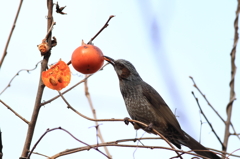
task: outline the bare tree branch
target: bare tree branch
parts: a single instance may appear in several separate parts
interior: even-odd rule
[[[221,116],[210,103],[206,97],[206,94],[205,96],[197,85],[193,78],[194,77],[189,76],[189,77],[192,81],[194,85],[193,85],[203,97],[208,104],[218,116],[223,122],[225,125],[226,123],[225,121]],[[237,133],[232,123],[230,123],[233,130],[234,134],[238,134]],[[237,136],[239,140],[240,140],[240,136]]]
[[[4,106],[5,106],[17,116],[21,119],[26,123],[29,124],[29,121],[28,121],[16,112],[9,106],[1,100],[0,101]]]
[[[32,154],[40,155],[41,156],[49,158],[49,156],[36,152],[32,152]]]
[[[22,69],[17,72],[13,77],[8,84],[2,91],[0,94],[1,96],[2,94],[7,88],[11,86],[11,82],[18,76],[20,72],[25,71],[27,71],[29,73],[31,71],[35,70],[37,68],[38,64],[42,62],[42,60],[38,62],[33,69]]]
[[[49,36],[52,31],[54,25],[56,25],[56,22],[52,21],[52,23],[49,29],[48,30],[47,35],[46,33],[45,39],[48,39]],[[51,39],[50,38],[50,40],[51,40]]]
[[[235,153],[235,152],[240,150],[240,148],[233,151],[233,152],[229,154],[228,152],[227,155],[228,156],[234,156],[233,153]]]
[[[46,134],[52,131],[57,130],[61,130],[66,132],[67,133],[73,138],[79,142],[83,144],[89,146],[87,147],[92,148],[99,152],[108,158],[111,158],[109,157],[101,151],[97,149],[99,148],[95,147],[90,147],[92,146],[82,141],[75,137],[75,136],[65,129],[60,127],[57,128],[49,129],[46,130],[46,131],[39,139],[35,144],[29,154],[27,158],[28,159],[30,159],[30,157],[32,153],[38,144]]]
[[[26,138],[25,142],[20,159],[25,159],[28,155],[29,150],[32,140],[33,135],[34,133],[35,127],[40,109],[41,107],[41,103],[43,92],[43,91],[45,87],[40,76],[37,94],[33,111],[30,123],[29,124]],[[47,0],[48,16],[47,31],[49,30],[53,22],[52,11],[53,13],[53,0]],[[46,70],[49,58],[51,54],[51,50],[50,48],[49,52],[44,55],[43,60],[41,66],[42,66],[41,68],[40,75],[41,75],[42,72]],[[50,33],[47,40],[49,46],[51,46],[51,31]]]
[[[113,15],[112,14],[104,25],[94,37],[92,38],[91,39],[87,44],[92,44],[92,42],[105,28],[109,25],[108,22],[115,16]]]
[[[182,155],[185,154],[189,154],[195,156],[202,157],[200,158],[209,159],[206,157],[202,156],[195,153],[193,153],[190,151],[176,150],[176,151],[171,148],[160,146],[149,146],[135,145],[119,144],[118,143],[118,142],[122,142],[118,140],[119,141],[114,141],[103,143],[92,145],[90,146],[93,147],[99,147],[108,146],[125,147],[140,148],[157,149],[163,149],[178,152],[182,152],[181,156]],[[83,147],[75,148],[66,150],[56,154],[53,156],[47,159],[55,159],[62,156],[78,152],[86,150],[90,150],[89,146],[85,146]],[[206,151],[208,151],[207,149]]]
[[[235,155],[232,153],[226,153],[222,151],[211,148],[205,147],[208,148],[210,150],[217,152],[221,154],[225,153],[226,154],[229,156],[237,157],[240,158],[240,155]],[[223,155],[222,154],[222,156],[223,156]]]
[[[90,94],[88,90],[88,88],[87,79],[84,81],[84,86],[85,94],[88,100],[89,104],[90,107],[93,115],[94,119],[97,119],[96,112],[96,111],[93,106]],[[97,135],[99,138],[102,144],[103,143],[105,142],[101,133],[99,125],[97,121],[95,121],[96,128],[98,133],[97,134]],[[107,155],[111,158],[112,158],[112,157],[107,147],[104,147],[104,149]],[[87,77],[87,75],[85,76]]]
[[[230,135],[240,136],[240,133],[230,133]]]
[[[193,85],[204,98],[205,100],[212,109],[218,116],[222,121],[225,125],[225,121],[215,108],[212,106],[206,97],[202,92],[195,82],[193,78],[194,77],[189,76],[189,77],[192,81],[194,85]]]
[[[7,42],[4,49],[2,57],[0,63],[0,70],[1,68],[1,67],[5,58],[7,54],[7,52],[8,46],[12,36],[12,34],[16,26],[16,23],[18,18],[19,12],[20,12],[23,0],[20,0],[20,1],[16,15],[14,20],[13,25],[10,32]]]
[[[240,136],[236,131],[232,123],[233,122],[230,123],[234,133],[232,133],[232,134],[237,136],[240,141]]]
[[[224,147],[223,142],[222,144],[221,140],[214,129],[212,125],[206,116],[201,107],[199,103],[198,99],[195,95],[193,91],[192,92],[192,93],[196,101],[201,113],[207,122],[210,127],[212,131],[215,135],[218,140],[222,146],[222,149]]]
[[[236,50],[239,37],[238,34],[238,21],[240,10],[240,0],[238,0],[237,8],[236,13],[236,17],[234,23],[234,40],[233,47],[230,54],[231,58],[231,73],[230,90],[230,100],[228,104],[227,105],[226,112],[227,110],[227,118],[225,128],[224,143],[224,147],[223,151],[225,151],[226,153],[228,142],[228,141],[230,134],[229,129],[231,122],[232,108],[234,100],[236,100],[234,87],[235,83],[236,66],[235,63]]]
[[[59,94],[64,101],[67,105],[68,107],[66,108],[69,108],[82,117],[88,120],[93,121],[122,121],[126,122],[126,118],[124,119],[96,119],[90,118],[82,114],[72,107],[63,96],[61,92],[59,90],[58,92]],[[160,133],[157,130],[153,129],[151,130],[165,140],[170,147],[174,150],[176,150],[174,146]],[[140,124],[146,127],[148,127],[148,125],[142,122],[136,120],[128,119],[127,118],[128,122],[132,122]],[[182,159],[182,157],[177,153],[179,152],[175,151],[180,158]]]
[[[3,155],[2,148],[3,148],[2,141],[2,133],[0,129],[0,159],[2,159]]]

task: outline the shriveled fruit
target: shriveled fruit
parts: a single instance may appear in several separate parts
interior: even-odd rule
[[[77,48],[73,53],[71,58],[71,62],[74,68],[75,69],[79,72],[83,73],[84,74],[91,74],[97,72],[102,66],[104,62],[104,59],[102,51],[97,47],[93,45],[83,43],[83,45]]]
[[[46,39],[43,39],[41,44],[37,45],[38,48],[41,53],[42,57],[44,55],[49,51],[50,47],[49,47],[47,42]]]

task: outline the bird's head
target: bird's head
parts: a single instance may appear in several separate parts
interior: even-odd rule
[[[118,76],[120,81],[124,80],[127,81],[133,81],[142,80],[135,68],[129,61],[122,59],[115,60],[109,57],[105,56],[104,55],[104,59],[110,63],[114,68]]]

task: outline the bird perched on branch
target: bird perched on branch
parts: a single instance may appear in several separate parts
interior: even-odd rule
[[[143,81],[133,65],[128,61],[122,59],[116,60],[106,56],[105,55],[104,59],[113,65],[119,79],[120,85],[120,90],[124,100],[128,112],[130,116],[133,120],[137,120],[144,123],[148,125],[148,127],[145,127],[137,123],[134,123],[134,129],[142,129],[149,133],[153,133],[152,128],[153,128],[159,132],[178,148],[181,149],[181,145],[187,146],[198,154],[212,159],[221,159],[216,154],[210,151],[182,130],[175,116],[170,109],[158,92],[152,87],[150,85]],[[205,151],[198,151],[203,150]]]

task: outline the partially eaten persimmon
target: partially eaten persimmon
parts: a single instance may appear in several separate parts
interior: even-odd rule
[[[55,90],[60,90],[64,88],[70,83],[71,75],[71,74],[70,70],[68,66],[65,62],[60,60],[59,62],[52,66],[47,71],[43,71],[42,74],[42,80],[45,85],[49,88]]]

